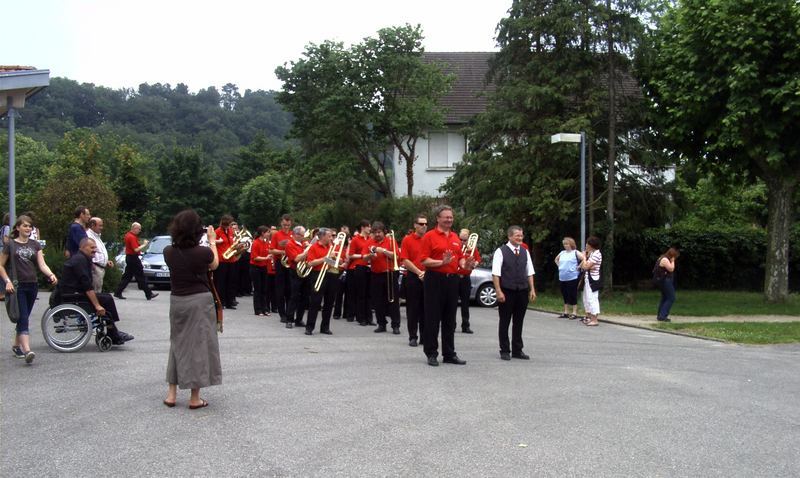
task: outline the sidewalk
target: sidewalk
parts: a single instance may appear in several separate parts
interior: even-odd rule
[[[761,316],[747,315],[728,315],[724,316],[670,316],[671,322],[676,323],[719,322],[791,322],[800,321],[800,317],[787,315],[765,315]],[[605,315],[601,313],[598,321],[602,322],[632,327],[649,328],[658,323],[654,316],[638,315]],[[552,314],[557,317],[558,312],[547,311],[539,309],[531,309],[544,313]]]

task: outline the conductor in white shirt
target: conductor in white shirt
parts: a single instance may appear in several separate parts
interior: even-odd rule
[[[87,236],[95,241],[97,249],[92,259],[92,278],[93,288],[96,293],[101,293],[105,273],[107,268],[113,267],[114,263],[109,258],[106,247],[101,237],[103,229],[103,220],[98,217],[94,217],[89,220],[88,227]]]
[[[519,226],[514,225],[509,227],[507,232],[508,242],[500,247],[493,253],[492,270],[493,282],[498,298],[500,359],[510,361],[512,357],[527,360],[531,358],[523,352],[522,330],[524,318],[529,302],[537,299],[534,284],[534,270],[531,258],[528,250],[521,246],[524,238],[523,229]],[[509,345],[508,328],[512,324],[512,339]]]

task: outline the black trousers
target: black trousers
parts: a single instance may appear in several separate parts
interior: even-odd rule
[[[456,356],[454,344],[454,334],[458,301],[458,286],[459,276],[455,274],[444,274],[426,270],[424,281],[424,307],[425,317],[423,343],[426,356],[431,357],[438,357],[438,348],[439,330],[441,326],[442,356],[447,359]]]
[[[303,320],[303,316],[308,308],[311,285],[310,281],[308,277],[304,278],[299,277],[293,268],[291,271],[291,295],[286,309],[287,321],[294,321],[295,324],[300,324]]]
[[[235,294],[234,283],[236,263],[220,262],[218,267],[214,272],[214,283],[221,300],[223,307],[233,307],[235,302]]]
[[[461,314],[461,325],[462,331],[470,328],[470,309],[469,311],[470,302],[471,280],[469,275],[462,275],[459,280],[459,299]]]
[[[248,251],[244,251],[237,263],[238,279],[236,293],[237,296],[244,296],[252,293],[252,285],[250,271],[250,254]]]
[[[275,298],[275,291],[276,275],[267,273],[266,278],[266,310],[270,312],[277,312],[277,302]]]
[[[501,353],[510,353],[517,354],[522,352],[523,346],[522,333],[524,317],[529,303],[529,289],[514,290],[502,288],[502,291],[506,298],[505,302],[499,302],[498,308],[499,314],[499,328],[498,333]],[[511,346],[509,346],[508,328],[512,323],[512,335]]]
[[[252,265],[249,265],[249,273],[253,288],[253,305],[255,314],[265,313],[269,311],[267,299],[267,277],[266,268]]]
[[[306,330],[311,331],[315,329],[317,315],[318,315],[321,308],[322,312],[322,318],[320,326],[320,332],[330,331],[330,321],[333,309],[335,299],[339,290],[339,274],[327,273],[323,280],[322,284],[319,291],[314,291],[313,286],[316,282],[319,275],[319,271],[313,271],[309,276],[308,280],[311,285],[311,292]]]
[[[347,272],[337,275],[338,283],[336,296],[333,313],[333,317],[339,318],[343,317],[342,313],[344,312],[344,318],[352,317],[352,315],[347,316],[348,308],[348,302],[350,297],[347,293],[346,279],[348,275]]]
[[[126,288],[133,278],[135,278],[139,288],[143,290],[148,299],[152,296],[152,292],[149,287],[144,273],[142,264],[138,254],[126,254],[126,267],[123,275],[115,293],[117,295],[121,295],[123,290]]]
[[[356,273],[355,269],[349,269],[345,275],[346,299],[344,305],[344,317],[350,319],[356,317],[356,278],[355,280]]]
[[[397,272],[382,273],[372,273],[370,280],[370,294],[378,325],[387,326],[387,315],[391,318],[391,328],[400,328],[399,289],[397,279]],[[390,292],[394,301],[389,302],[389,296]],[[387,286],[387,279],[389,282]]]
[[[371,310],[369,302],[369,284],[371,272],[367,266],[358,266],[354,269],[355,273],[354,283],[355,317],[359,323],[367,323],[372,322]]]
[[[424,302],[423,281],[415,274],[409,272],[406,276],[406,313],[409,339],[417,339],[419,329],[419,337],[424,337]]]
[[[276,271],[274,295],[277,305],[278,312],[281,319],[286,319],[288,305],[291,295],[291,277],[296,275],[294,271],[281,265],[279,261],[276,261]]]

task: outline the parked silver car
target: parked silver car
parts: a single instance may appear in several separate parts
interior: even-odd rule
[[[497,294],[492,279],[491,269],[479,267],[474,269],[470,277],[471,281],[471,288],[470,297],[483,307],[494,307],[497,303]]]
[[[170,283],[170,272],[165,262],[163,254],[164,248],[172,243],[172,238],[168,235],[155,236],[144,250],[141,258],[145,276],[149,284],[153,286],[164,286],[169,289]],[[125,257],[125,253],[116,256],[116,262],[123,274],[126,266]]]

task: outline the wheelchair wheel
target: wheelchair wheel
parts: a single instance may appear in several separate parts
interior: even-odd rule
[[[112,340],[109,336],[105,335],[97,335],[95,339],[96,344],[98,348],[101,352],[105,352],[111,349],[113,344]]]
[[[42,320],[42,331],[44,339],[50,347],[61,352],[72,352],[82,349],[92,337],[93,331],[89,314],[78,305],[70,304],[62,304],[45,311]]]

